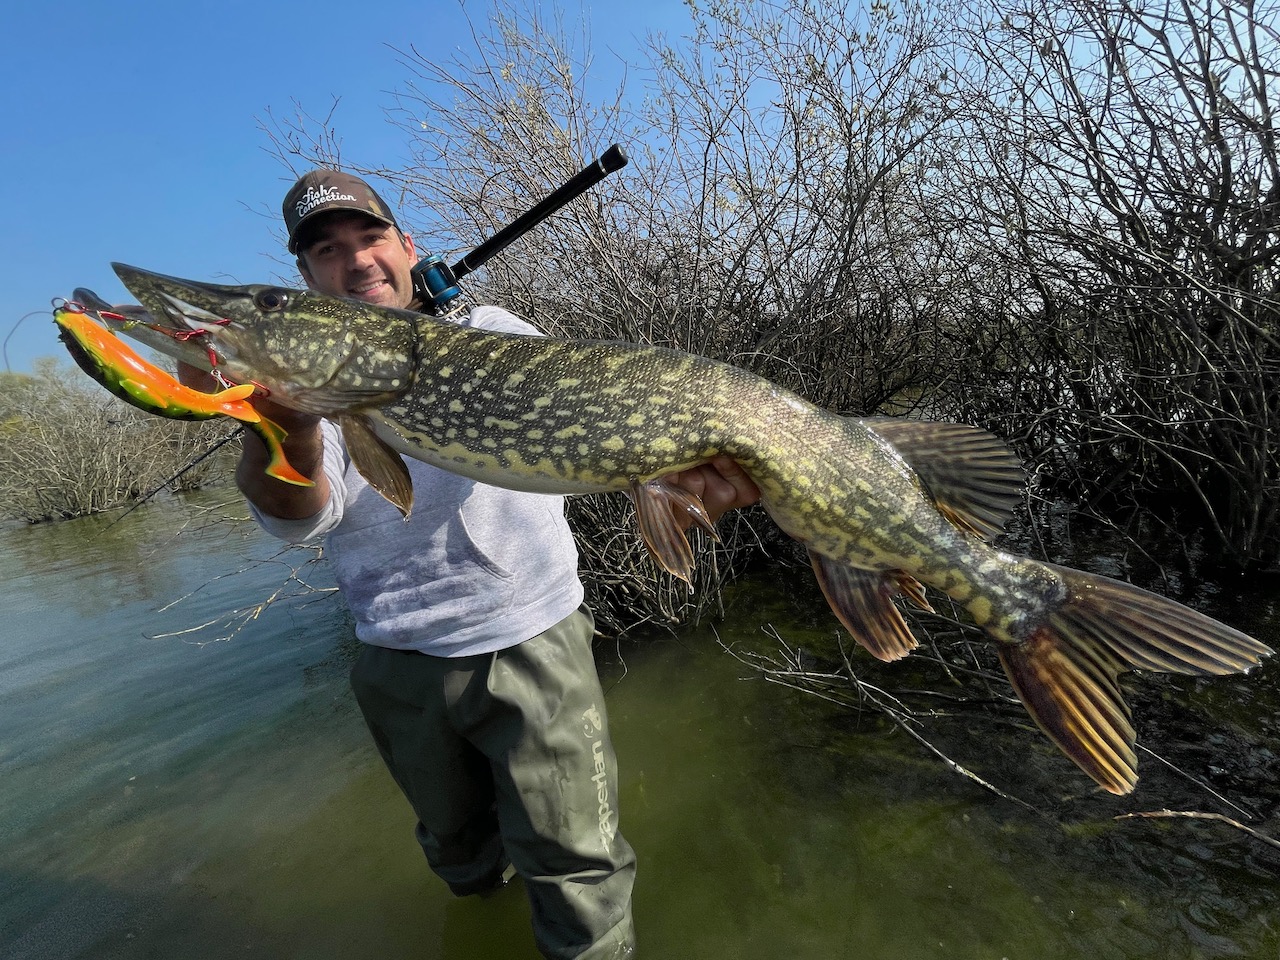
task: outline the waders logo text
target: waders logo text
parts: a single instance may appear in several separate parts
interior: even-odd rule
[[[598,805],[598,822],[601,839],[606,849],[612,844],[616,831],[613,811],[609,796],[608,776],[603,741],[603,719],[597,707],[593,704],[582,716],[584,736],[593,739],[592,752],[595,772],[591,779],[596,786]]]

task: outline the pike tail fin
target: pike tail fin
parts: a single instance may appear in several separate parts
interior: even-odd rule
[[[1032,717],[1051,740],[1105,790],[1118,795],[1129,793],[1138,781],[1130,710],[1118,684],[1119,673],[1134,669],[1195,675],[1222,675],[1249,670],[1274,651],[1249,636],[1177,602],[1113,579],[1047,564],[1067,586],[1067,597],[1022,644],[997,643],[999,654],[1008,677]]]

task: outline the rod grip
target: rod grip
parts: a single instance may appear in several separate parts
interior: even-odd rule
[[[621,146],[615,144],[537,204],[471,252],[454,263],[450,268],[455,279],[459,279],[477,268],[516,239],[613,172],[625,166],[629,159]]]

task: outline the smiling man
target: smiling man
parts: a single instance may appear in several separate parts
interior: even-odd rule
[[[310,287],[332,295],[351,297],[382,306],[401,308],[409,306],[413,299],[411,270],[417,259],[412,239],[401,231],[393,215],[369,185],[356,176],[324,169],[310,172],[299,179],[283,201],[283,214],[289,234],[289,251],[297,255],[300,272]]]
[[[577,554],[560,497],[497,489],[409,459],[416,504],[408,519],[372,490],[352,465],[339,431],[329,422],[255,398],[254,405],[289,432],[284,445],[288,459],[316,485],[300,488],[266,475],[267,450],[256,437],[246,434],[236,481],[266,531],[293,542],[322,537],[364,647],[352,671],[352,686],[378,750],[420,820],[415,832],[431,867],[460,896],[501,888],[510,864],[523,877],[539,948],[547,958],[628,958],[634,951],[630,901],[636,858],[618,830],[617,767],[592,650],[593,622],[577,572]],[[366,181],[324,168],[301,176],[283,202],[289,247],[309,288],[393,308],[421,309],[411,283],[417,252],[391,211]],[[678,474],[680,484],[701,498],[711,518],[758,499],[758,490],[733,462],[725,459]],[[451,315],[452,322],[492,330],[536,335],[534,327],[500,307],[478,306]]]

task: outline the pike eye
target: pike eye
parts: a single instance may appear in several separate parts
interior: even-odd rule
[[[276,311],[284,308],[289,300],[286,291],[275,289],[270,289],[257,293],[254,298],[255,306],[264,311]]]

